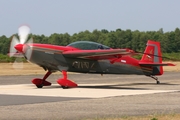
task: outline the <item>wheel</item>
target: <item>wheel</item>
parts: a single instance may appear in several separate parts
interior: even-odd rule
[[[68,89],[70,87],[64,86],[60,86],[64,89]]]
[[[43,88],[43,85],[36,85],[38,89],[39,88]]]
[[[160,84],[160,81],[157,81],[157,84]]]

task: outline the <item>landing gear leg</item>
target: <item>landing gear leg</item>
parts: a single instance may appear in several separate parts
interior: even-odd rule
[[[151,75],[148,76],[152,78],[157,81],[155,82],[158,84],[160,84],[160,81],[158,81],[158,77]]]
[[[77,87],[77,84],[76,83],[72,81],[67,79],[67,71],[63,70],[62,69],[63,78],[57,80],[57,83],[62,86],[63,90],[64,89],[70,88]]]
[[[52,74],[52,73],[53,72],[49,71],[44,75],[43,79],[37,78],[33,79],[32,82],[34,84],[38,87],[36,88],[42,88],[44,86],[49,86],[52,84],[49,82],[45,80],[49,77],[48,76]]]

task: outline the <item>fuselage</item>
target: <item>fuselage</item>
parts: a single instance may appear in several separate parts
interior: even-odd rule
[[[63,56],[62,51],[71,49],[72,48],[61,46],[56,46],[40,44],[33,44],[30,49],[32,50],[31,59],[30,57],[29,61],[40,66],[47,70],[54,71],[60,71],[65,70],[71,72],[88,73],[107,74],[135,74],[142,75],[146,74],[148,75],[152,73],[152,69],[147,67],[143,67],[138,64],[139,60],[133,58],[133,57],[126,55],[128,56],[122,56],[122,57],[115,60],[109,59],[95,60],[89,59],[75,58],[67,57]],[[113,63],[111,62],[114,61]]]

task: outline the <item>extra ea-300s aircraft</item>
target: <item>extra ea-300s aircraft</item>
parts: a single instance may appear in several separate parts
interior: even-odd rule
[[[82,41],[74,42],[66,46],[60,46],[48,44],[41,44],[33,43],[32,38],[27,40],[30,30],[28,26],[21,26],[19,29],[19,41],[14,35],[10,45],[10,54],[9,52],[10,57],[24,57],[30,62],[36,64],[42,68],[47,71],[43,78],[36,78],[32,80],[32,83],[36,85],[38,89],[44,86],[49,86],[52,84],[46,80],[50,74],[57,71],[61,71],[63,75],[63,78],[58,79],[57,82],[62,88],[66,88],[77,87],[76,83],[68,79],[67,78],[67,72],[89,73],[104,74],[131,74],[144,75],[152,78],[156,80],[157,84],[159,84],[158,78],[155,76],[163,74],[163,66],[175,66],[170,63],[162,63],[162,60],[160,47],[160,43],[150,40],[148,40],[146,48],[142,56],[141,60],[138,60],[130,56],[137,54],[136,52],[130,49],[113,49],[107,46],[94,42],[86,41]]]

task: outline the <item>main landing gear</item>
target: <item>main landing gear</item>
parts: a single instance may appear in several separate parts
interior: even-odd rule
[[[57,80],[57,82],[60,86],[61,85],[62,88],[65,89],[70,88],[77,87],[77,84],[76,83],[72,81],[67,79],[67,71],[63,70],[62,72],[63,76],[63,78]]]
[[[155,81],[156,79],[156,83],[159,84],[160,84],[160,81],[158,81],[158,77],[152,75],[148,75],[148,77],[150,77],[154,79]]]
[[[63,78],[57,80],[57,83],[64,89],[70,88],[77,87],[77,84],[76,83],[72,81],[67,79],[67,71],[63,70],[62,72],[63,76]],[[34,84],[38,87],[36,88],[42,88],[44,86],[51,86],[51,83],[45,80],[49,77],[50,74],[51,76],[52,72],[50,71],[48,71],[43,78],[44,79],[37,78],[33,79],[32,82]]]
[[[37,78],[33,79],[32,82],[34,84],[38,87],[36,88],[42,88],[44,86],[51,86],[51,83],[45,80],[49,77],[50,74],[51,76],[52,72],[48,71],[43,78],[44,79]]]

